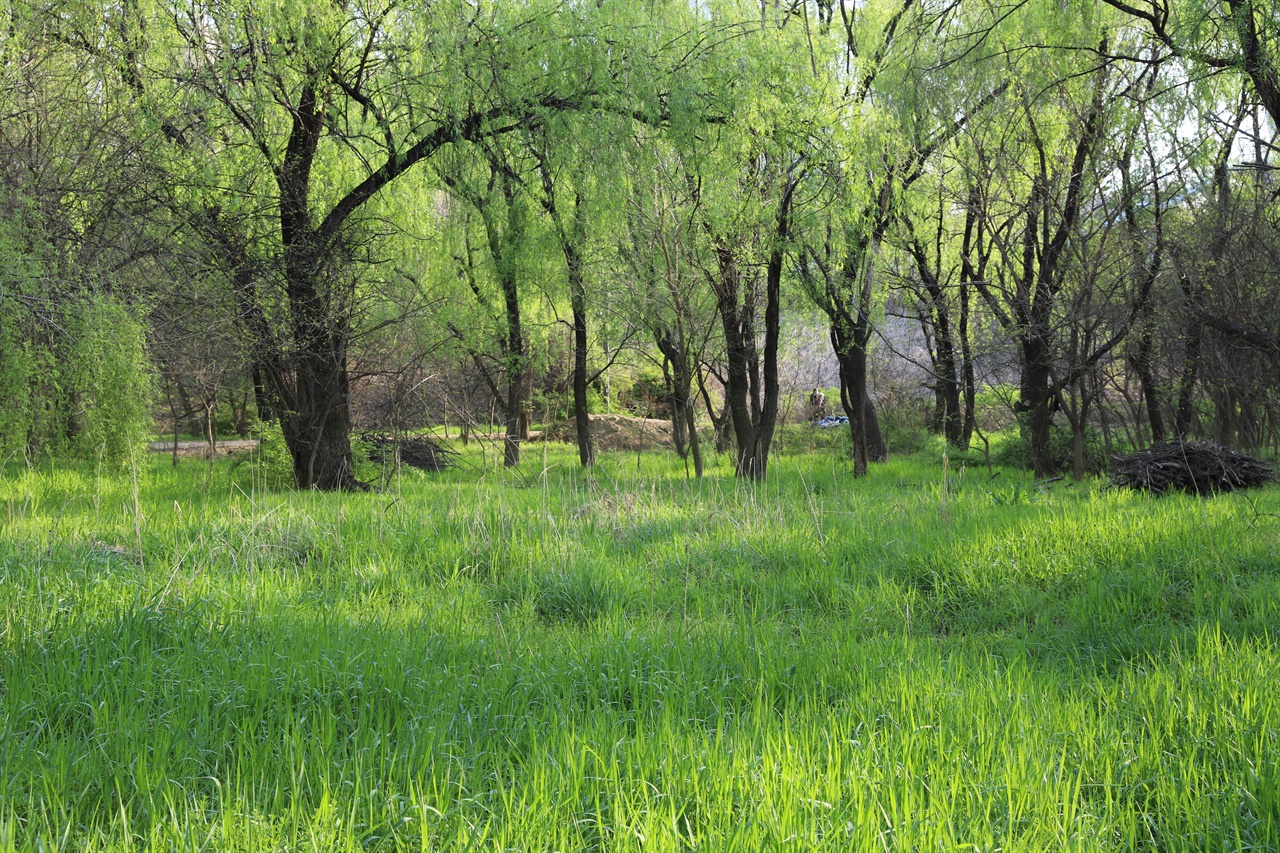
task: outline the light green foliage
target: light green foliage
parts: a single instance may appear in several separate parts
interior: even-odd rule
[[[0,459],[24,453],[28,438],[31,384],[34,365],[29,348],[16,329],[12,317],[9,312],[0,307],[0,397],[5,402],[0,408]],[[0,299],[0,306],[5,305]]]
[[[1085,484],[1040,490],[1015,478],[917,460],[889,462],[855,482],[826,455],[780,458],[763,484],[735,483],[723,459],[704,481],[689,481],[673,457],[604,454],[590,479],[576,472],[568,447],[548,447],[540,476],[474,472],[475,457],[441,477],[407,476],[387,494],[267,493],[163,462],[145,473],[140,517],[132,508],[129,484],[70,467],[8,468],[0,482],[0,601],[0,849],[151,850],[998,850],[1275,849],[1280,843],[1280,705],[1275,627],[1280,619],[1280,490],[1203,500],[1180,496],[1155,500]]]
[[[108,464],[123,465],[140,450],[153,428],[150,410],[154,393],[143,325],[120,304],[108,297],[96,296],[82,302],[70,320],[66,375],[72,394],[76,427],[72,449],[83,458],[100,458]]]
[[[111,466],[121,466],[137,453],[152,430],[151,406],[153,402],[152,370],[147,351],[144,326],[125,307],[110,297],[96,296],[69,302],[54,314],[55,322],[32,323],[33,313],[13,300],[0,300],[0,399],[5,400],[0,416],[0,453],[7,457],[29,453],[59,454],[68,452],[82,459],[94,459]]]
[[[293,462],[278,421],[258,421],[251,425],[250,432],[259,442],[257,450],[248,456],[236,458],[231,464],[232,479],[247,491],[264,489],[271,490],[285,489],[293,485]]]

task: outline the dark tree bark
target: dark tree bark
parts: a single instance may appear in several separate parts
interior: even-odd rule
[[[775,428],[779,399],[777,355],[780,334],[781,274],[785,257],[785,242],[789,232],[790,208],[796,184],[789,176],[784,183],[776,214],[773,240],[765,275],[765,325],[762,375],[752,368],[758,357],[755,341],[754,296],[742,280],[737,248],[718,240],[714,249],[718,268],[713,280],[718,310],[725,336],[727,371],[726,398],[732,420],[737,452],[736,476],[762,481],[766,477],[769,452]]]
[[[892,178],[887,178],[881,185],[872,231],[866,236],[850,236],[842,258],[837,264],[833,258],[829,239],[821,252],[811,246],[807,248],[808,264],[801,264],[801,273],[812,298],[828,317],[830,339],[836,356],[840,381],[842,407],[848,419],[853,447],[854,476],[865,476],[869,461],[880,461],[888,457],[867,390],[867,367],[868,347],[872,333],[871,312],[874,289],[875,256],[889,222],[889,206],[893,184]]]
[[[968,450],[977,426],[976,401],[976,377],[969,331],[970,303],[970,282],[965,276],[962,264],[962,277],[959,290],[960,306],[960,314],[958,332],[961,346],[962,374],[962,382],[965,412],[962,427],[960,448]]]
[[[543,151],[536,146],[531,146],[536,159],[543,189],[541,203],[551,219],[560,246],[565,259],[573,327],[573,366],[572,381],[575,434],[581,466],[588,468],[594,464],[595,455],[590,428],[587,394],[589,380],[587,359],[588,339],[585,284],[582,251],[586,238],[586,216],[584,202],[580,193],[575,193],[572,219],[567,223],[557,203],[557,191],[553,172]]]
[[[471,205],[480,215],[501,295],[505,328],[499,343],[506,386],[505,393],[499,394],[496,383],[491,380],[491,389],[502,406],[504,419],[504,467],[519,466],[522,440],[528,437],[527,404],[530,395],[528,365],[519,287],[518,251],[524,240],[526,223],[519,202],[520,180],[506,162],[504,154],[493,147],[485,152],[489,170],[486,188],[482,191],[455,174],[441,173],[450,190]],[[468,269],[468,284],[478,300],[483,301],[480,288]],[[469,249],[464,262],[470,265]]]
[[[1195,391],[1200,365],[1203,342],[1203,327],[1199,318],[1198,297],[1195,286],[1189,276],[1182,275],[1180,281],[1187,318],[1187,323],[1184,333],[1182,363],[1178,383],[1178,398],[1174,416],[1174,433],[1181,440],[1189,440],[1194,421],[1195,407]]]
[[[713,367],[706,365],[700,365],[695,374],[700,392],[709,417],[712,422],[713,431],[715,438],[715,453],[720,454],[727,453],[732,447],[734,438],[733,434],[731,414],[726,393],[720,414],[718,416],[707,388],[706,373],[712,373],[723,387],[727,387],[727,380],[718,373]]]
[[[1138,380],[1153,444],[1165,441],[1167,433],[1159,398],[1159,385],[1153,372],[1154,350],[1154,340],[1153,319],[1149,308],[1144,312],[1143,327],[1130,360]]]
[[[700,442],[696,427],[695,398],[692,392],[693,380],[693,367],[688,356],[682,325],[677,329],[677,338],[672,338],[670,330],[664,330],[657,340],[657,345],[665,360],[664,371],[668,371],[669,397],[672,407],[673,438],[678,454],[683,458],[692,455],[695,468],[695,476],[700,477],[704,474]]]
[[[1073,233],[1085,196],[1085,170],[1101,135],[1103,111],[1104,72],[1098,71],[1090,107],[1075,136],[1069,174],[1060,204],[1050,195],[1050,157],[1029,107],[1023,107],[1039,166],[1023,209],[1022,239],[1020,263],[1006,257],[1006,267],[1014,283],[1012,291],[999,295],[987,281],[974,279],[975,285],[1005,330],[1013,336],[1018,348],[1020,365],[1019,398],[1016,408],[1035,475],[1044,477],[1054,473],[1057,467],[1050,446],[1053,404],[1058,391],[1078,378],[1078,373],[1055,384],[1053,373],[1053,314],[1062,282],[1059,267]]]
[[[963,449],[963,417],[961,402],[963,380],[957,358],[954,331],[952,327],[949,304],[940,279],[938,266],[932,262],[923,245],[912,235],[907,249],[914,259],[919,279],[919,294],[921,305],[919,320],[926,338],[932,344],[929,348],[935,395],[935,416],[937,427],[950,445]]]

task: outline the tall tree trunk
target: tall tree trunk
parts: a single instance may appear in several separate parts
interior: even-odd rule
[[[1022,357],[1019,404],[1024,438],[1035,475],[1043,478],[1056,472],[1056,465],[1052,455],[1051,440],[1051,430],[1053,403],[1051,392],[1051,370],[1048,346],[1036,336],[1027,336],[1020,346]]]
[[[1181,283],[1188,319],[1183,348],[1182,366],[1178,386],[1178,398],[1174,418],[1174,431],[1177,438],[1183,441],[1189,440],[1194,418],[1195,388],[1199,371],[1203,341],[1203,326],[1198,316],[1198,299],[1189,276],[1181,276]]]
[[[326,490],[366,488],[354,477],[354,464],[350,441],[350,393],[347,359],[348,331],[343,322],[334,316],[320,295],[315,248],[305,241],[291,259],[287,271],[291,321],[297,354],[292,357],[293,375],[292,399],[282,423],[282,430],[292,457],[296,486]]]
[[[958,332],[961,348],[963,394],[964,398],[964,414],[959,449],[966,450],[971,446],[972,438],[976,428],[976,380],[968,328],[969,318],[969,291],[967,283],[962,282],[960,289],[961,311]]]
[[[913,237],[909,249],[914,259],[924,293],[921,297],[925,303],[918,315],[926,339],[931,339],[930,357],[934,375],[935,407],[935,428],[942,432],[949,444],[958,448],[962,444],[963,421],[960,405],[961,381],[956,360],[956,348],[947,298],[940,281],[938,271],[932,263],[923,245]]]
[[[721,243],[716,250],[719,272],[716,289],[717,305],[725,335],[728,382],[726,391],[737,443],[736,476],[760,480],[766,477],[769,452],[775,429],[780,394],[779,389],[777,356],[780,336],[780,283],[790,219],[790,207],[795,185],[789,178],[784,185],[775,220],[775,239],[766,268],[764,349],[762,366],[756,350],[754,319],[754,294],[742,293],[742,284],[736,249]]]
[[[1158,386],[1152,368],[1153,336],[1148,319],[1139,338],[1137,350],[1133,358],[1133,365],[1141,386],[1141,392],[1144,401],[1153,444],[1163,442],[1166,437],[1166,429],[1159,401]]]
[[[850,344],[834,327],[831,331],[832,344],[836,352],[840,381],[841,405],[848,421],[853,445],[854,476],[864,476],[867,472],[869,462],[882,462],[888,458],[887,448],[883,440],[875,408],[867,390],[867,353],[865,348]]]
[[[957,448],[962,447],[963,418],[960,404],[961,392],[961,383],[958,377],[953,338],[948,313],[944,305],[936,309],[934,322],[937,352],[937,375],[936,380],[944,409],[942,421],[943,433],[948,443]]]
[[[691,395],[692,380],[686,354],[683,345],[671,337],[670,331],[664,329],[655,342],[664,357],[664,371],[668,385],[667,399],[671,406],[671,418],[674,444],[678,455],[684,460],[690,451],[691,440],[696,440],[696,433],[691,437],[689,410],[692,404]]]
[[[574,418],[578,451],[581,466],[589,468],[595,463],[595,453],[590,428],[590,420],[587,397],[588,386],[587,355],[588,339],[584,299],[579,296],[585,291],[581,289],[581,275],[580,270],[577,275],[579,288],[573,288],[575,296],[571,299],[574,329],[574,359],[573,382]],[[571,273],[571,289],[573,284]]]
[[[298,356],[295,368],[295,406],[280,423],[292,458],[295,483],[299,488],[316,488],[321,490],[358,489],[364,488],[355,478],[350,439],[349,386],[346,362],[345,335],[326,335],[326,341],[313,339],[310,347]]]
[[[725,400],[729,410],[736,447],[736,476],[761,478],[764,474],[756,469],[754,454],[756,434],[748,400],[751,391],[748,374],[748,350],[746,339],[754,336],[755,330],[748,324],[745,329],[740,304],[741,279],[735,249],[722,245],[716,249],[718,272],[716,294],[718,311],[725,336],[726,350],[726,369]]]
[[[586,209],[580,192],[574,192],[574,207],[572,219],[566,223],[557,202],[556,182],[544,152],[536,144],[532,149],[537,160],[543,191],[541,202],[551,219],[565,259],[573,326],[573,375],[572,379],[575,433],[581,467],[590,468],[595,462],[595,453],[591,433],[587,398],[588,376],[587,357],[588,339],[586,301],[586,286],[584,278],[582,250],[586,237]]]
[[[515,310],[514,320],[517,325],[511,326],[513,319],[511,301],[508,299],[508,318],[509,330],[507,340],[506,374],[507,386],[505,406],[504,467],[517,467],[520,462],[521,440],[521,420],[524,409],[525,370],[522,333],[519,326],[518,306]]]

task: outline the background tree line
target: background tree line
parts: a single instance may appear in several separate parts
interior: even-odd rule
[[[156,406],[213,439],[217,412],[279,424],[298,487],[358,488],[350,437],[356,422],[404,430],[439,421],[502,435],[504,464],[517,465],[532,421],[562,407],[572,415],[581,464],[593,465],[589,415],[612,401],[612,381],[649,364],[679,452],[703,472],[702,422],[744,478],[764,478],[785,399],[778,352],[789,321],[820,316],[838,368],[838,397],[849,422],[855,475],[887,452],[867,374],[872,357],[902,358],[886,328],[903,317],[919,329],[932,428],[961,449],[979,432],[979,392],[1004,393],[1036,474],[1088,470],[1092,435],[1134,445],[1180,436],[1255,448],[1280,441],[1279,186],[1276,182],[1280,8],[1273,2],[850,2],[573,3],[362,0],[343,4],[221,2],[21,3],[7,4],[0,67],[0,438],[5,456],[69,453],[119,462],[150,432]]]

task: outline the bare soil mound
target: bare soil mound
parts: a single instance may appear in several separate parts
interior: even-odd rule
[[[617,414],[591,415],[591,431],[595,449],[599,451],[632,451],[673,449],[672,426],[668,420],[641,418]],[[562,432],[554,437],[573,443],[576,439],[576,430],[571,420]]]
[[[256,439],[217,440],[215,452],[216,457],[231,456],[256,450],[261,443]],[[179,441],[177,445],[176,455],[180,457],[199,457],[208,458],[210,454],[208,442],[203,441]],[[159,453],[175,453],[174,441],[155,441],[148,444],[148,451]]]

